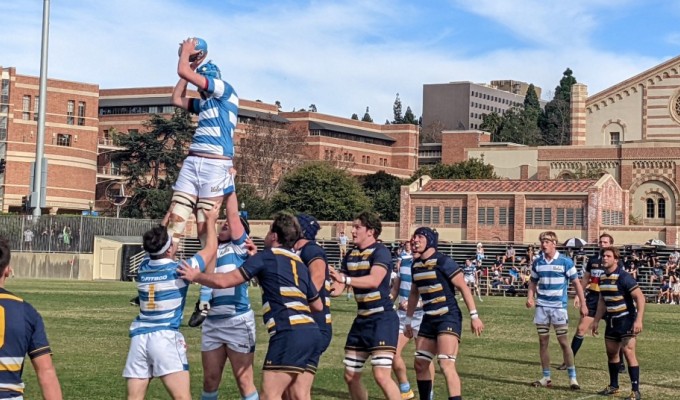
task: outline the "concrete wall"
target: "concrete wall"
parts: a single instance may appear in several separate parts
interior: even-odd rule
[[[586,127],[586,146],[610,145],[610,132],[620,132],[620,140],[624,141],[637,140],[643,139],[642,133],[643,129],[642,116],[641,110],[643,109],[643,92],[642,88],[638,88],[637,93],[632,90],[627,90],[619,96],[615,95],[597,102],[593,104],[589,102],[587,106]]]
[[[89,280],[93,279],[93,254],[45,253],[21,253],[17,252],[12,254],[11,263],[15,276],[19,278],[60,279]]]
[[[495,173],[502,178],[517,179],[521,179],[520,165],[528,165],[528,179],[534,179],[537,172],[538,162],[538,148],[514,147],[504,147],[500,148],[484,147],[476,149],[467,149],[468,158],[483,158],[485,163],[493,165]]]

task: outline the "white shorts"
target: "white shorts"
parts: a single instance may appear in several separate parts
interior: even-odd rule
[[[673,293],[676,294],[680,294],[680,284],[677,283],[673,285]]]
[[[464,278],[466,285],[472,283],[472,284],[476,284],[476,276],[472,275],[474,276],[465,275]]]
[[[540,325],[546,325],[561,326],[568,325],[568,313],[566,309],[560,308],[552,308],[548,307],[536,306],[534,321],[535,324]]]
[[[233,166],[232,160],[215,159],[193,156],[189,156],[184,161],[178,177],[173,187],[173,191],[185,193],[202,198],[220,197],[234,191],[234,178],[229,169]]]
[[[211,351],[226,345],[231,350],[241,353],[254,353],[256,340],[255,325],[255,317],[253,311],[251,310],[246,313],[229,318],[217,319],[206,319],[202,326],[202,338],[201,351]]]
[[[416,337],[423,319],[424,314],[423,310],[416,310],[414,313],[411,324],[412,329],[414,332],[414,337]],[[396,310],[399,318],[399,332],[401,335],[404,331],[405,327],[406,311],[400,310]]]
[[[125,367],[123,373],[123,377],[128,378],[148,379],[154,377],[161,377],[175,372],[188,371],[189,367],[186,352],[186,343],[182,334],[179,332],[171,330],[164,330],[133,336],[131,339],[130,347]]]

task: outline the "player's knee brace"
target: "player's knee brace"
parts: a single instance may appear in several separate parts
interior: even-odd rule
[[[434,354],[430,352],[422,350],[417,350],[415,353],[415,358],[421,360],[425,361],[430,362],[434,359]]]
[[[203,211],[209,211],[215,206],[216,202],[212,200],[206,199],[199,199],[196,204],[197,211],[197,222],[202,223],[206,221],[205,215]]]
[[[366,361],[366,359],[359,355],[355,355],[351,357],[345,356],[343,362],[345,366],[346,370],[354,372],[361,372]]]
[[[566,327],[557,327],[555,328],[556,336],[564,336],[568,334],[568,327],[564,326]]]
[[[391,354],[381,354],[376,356],[372,356],[371,361],[371,366],[376,367],[391,368],[393,363],[393,355]]]
[[[168,233],[172,237],[174,241],[178,241],[184,231],[188,220],[193,211],[194,205],[193,199],[181,193],[175,193],[170,201],[174,203],[167,227]]]
[[[437,360],[440,367],[441,368],[443,367],[442,363],[451,362],[456,362],[457,356],[453,355],[439,354],[437,356]]]
[[[539,336],[542,336],[549,335],[549,326],[545,325],[537,325],[537,332]]]

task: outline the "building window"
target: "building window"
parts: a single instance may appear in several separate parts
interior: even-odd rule
[[[33,117],[34,121],[38,121],[39,111],[39,102],[40,98],[39,96],[35,96],[34,98]]]
[[[70,125],[74,125],[74,117],[75,101],[71,100],[70,99],[67,103],[67,124]]]
[[[439,207],[432,207],[432,219],[431,223],[434,224],[439,224],[440,222],[440,212]]]
[[[478,210],[478,224],[483,225],[494,225],[495,215],[495,207],[480,207]]]
[[[649,218],[654,218],[655,216],[655,203],[653,199],[649,198],[646,201],[646,217]]]
[[[22,108],[22,120],[30,120],[30,110],[31,96],[25,95],[24,97],[23,95]]]
[[[366,163],[369,164],[371,163],[370,156],[367,156],[366,159]]]
[[[662,219],[665,218],[665,199],[661,198],[658,201],[657,213],[657,217]]]
[[[85,106],[86,108],[85,102],[78,102],[78,125],[81,126],[85,125]]]
[[[610,135],[610,144],[615,145],[621,144],[620,143],[620,132],[611,132]]]
[[[57,137],[57,145],[60,146],[65,146],[70,147],[71,145],[71,135],[69,134],[58,134]]]
[[[508,223],[508,208],[506,207],[499,207],[499,225],[507,225]]]
[[[416,207],[415,210],[415,223],[418,224],[422,224],[423,222],[423,207]]]

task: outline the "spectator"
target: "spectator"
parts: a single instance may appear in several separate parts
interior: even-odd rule
[[[493,270],[494,276],[497,271],[500,274],[498,275],[502,275],[503,267],[504,262],[503,261],[500,256],[497,256],[493,266]]]
[[[680,305],[680,278],[679,280],[677,276],[674,276],[674,282],[672,286],[672,297],[671,295],[672,300],[671,304],[675,304]]]
[[[482,265],[482,262],[485,258],[483,245],[480,241],[480,243],[477,243],[476,250],[476,259],[477,267],[481,269]]]
[[[70,226],[66,225],[63,229],[62,234],[62,238],[64,246],[66,249],[70,249],[71,243],[71,236],[72,232]]]
[[[638,274],[638,265],[631,257],[627,256],[626,256],[624,260],[624,268],[637,282]]]
[[[515,259],[515,250],[512,244],[510,244],[506,250],[505,255],[504,254],[502,261],[504,265],[509,259],[514,265]]]
[[[669,261],[671,261],[676,264],[680,261],[680,253],[677,248],[676,250],[675,248],[674,252],[669,255]]]
[[[24,236],[24,250],[33,251],[33,245],[34,233],[31,229],[27,227],[23,234]]]
[[[340,259],[344,259],[345,256],[347,251],[347,243],[348,239],[344,231],[341,231],[339,236],[338,238],[340,254]]]
[[[664,270],[660,265],[656,265],[658,266],[652,267],[652,274],[650,277],[650,283],[653,284],[656,280],[661,281],[664,275]]]
[[[509,271],[509,277],[510,275],[509,281],[509,285],[513,286],[514,282],[519,281],[520,275],[520,271],[518,267],[513,264],[513,265],[510,266]]]
[[[658,292],[657,299],[657,304],[659,303],[663,304],[671,301],[671,288],[667,279],[663,279],[663,283]]]

